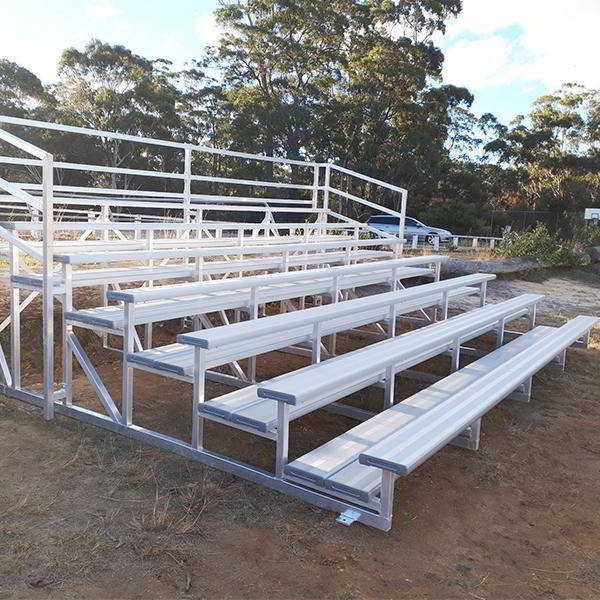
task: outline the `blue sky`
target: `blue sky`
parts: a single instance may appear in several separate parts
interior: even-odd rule
[[[600,87],[600,36],[597,31],[600,20],[600,0],[468,0],[463,0],[463,11],[459,17],[448,24],[446,35],[436,36],[435,41],[445,52],[444,82],[467,86],[476,96],[474,109],[477,114],[491,112],[507,124],[515,115],[527,113],[533,100],[542,94],[553,91],[563,82],[572,81],[596,88]],[[112,43],[122,43],[138,53],[151,58],[167,58],[179,66],[191,58],[199,57],[204,46],[216,42],[219,36],[211,14],[218,0],[17,0],[0,0],[0,12],[4,26],[0,42],[0,57],[7,58],[27,67],[48,83],[55,79],[56,65],[63,49],[72,46],[80,48],[93,37]]]

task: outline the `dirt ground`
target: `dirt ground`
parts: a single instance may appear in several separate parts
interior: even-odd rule
[[[590,349],[570,349],[564,375],[544,371],[535,378],[532,403],[504,402],[484,417],[481,448],[477,453],[447,446],[406,479],[397,480],[392,532],[384,533],[356,523],[349,528],[335,523],[334,514],[188,460],[63,417],[44,423],[38,410],[9,399],[0,399],[0,598],[322,598],[348,600],[365,598],[490,599],[600,598],[600,394],[600,329],[594,330]],[[556,270],[524,279],[499,279],[489,286],[491,302],[528,291],[547,294],[537,322],[556,325],[577,314],[600,314],[600,273],[591,268],[572,270]],[[186,440],[189,436],[191,385],[137,372],[135,380],[135,422]],[[273,442],[211,423],[207,428],[207,447],[266,468],[273,467]],[[349,420],[320,410],[292,423],[291,454],[296,457],[354,425]],[[90,336],[85,343],[112,395],[119,397],[120,363]],[[26,326],[29,361],[24,370],[26,378],[39,382],[39,320],[34,308]],[[259,377],[264,378],[306,364],[300,357],[274,353],[259,361]],[[370,388],[352,396],[353,404],[375,408],[381,405],[382,391]],[[85,378],[76,371],[76,402],[98,407]],[[399,378],[396,393],[399,401],[425,385]],[[343,338],[342,350],[364,345],[369,340],[356,335]],[[422,369],[444,374],[448,359],[435,359]],[[172,340],[175,323],[157,330],[157,340]],[[77,305],[96,301],[81,292]],[[212,384],[208,392],[215,395],[226,389]]]

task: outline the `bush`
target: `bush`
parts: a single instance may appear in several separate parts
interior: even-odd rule
[[[507,234],[498,249],[498,253],[505,258],[532,257],[547,265],[574,265],[580,262],[574,252],[575,243],[571,241],[565,241],[550,233],[544,224],[538,223],[531,232],[511,232]]]
[[[587,222],[576,232],[576,236],[580,244],[583,249],[595,246],[600,246],[600,223],[592,222]]]

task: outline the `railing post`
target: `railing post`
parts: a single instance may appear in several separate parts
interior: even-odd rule
[[[191,219],[191,162],[192,150],[190,144],[186,144],[184,151],[184,190],[183,194],[184,202],[184,223],[190,223]],[[189,237],[189,230],[187,230],[187,235],[184,237]]]
[[[53,300],[54,296],[53,277],[53,246],[54,226],[53,203],[53,158],[52,154],[46,154],[42,162],[42,188],[43,210],[43,342],[43,384],[44,406],[44,418],[48,420],[52,419],[54,415],[54,394],[53,390],[54,370],[54,361]]]
[[[329,210],[329,191],[330,185],[331,169],[330,165],[326,165],[325,168],[324,190],[323,205],[323,209]],[[319,221],[326,222],[328,217],[323,213],[319,215]]]
[[[18,390],[21,386],[21,364],[20,313],[21,309],[20,304],[20,288],[11,284],[10,301],[11,341],[11,357],[12,387]],[[19,275],[20,252],[18,247],[11,243],[10,246],[10,275]]]
[[[407,200],[408,192],[405,190],[401,192],[402,199],[401,202],[401,212],[399,228],[399,236],[401,241],[400,248],[400,255],[403,255],[404,241],[405,220],[405,216],[407,205]]]
[[[315,209],[318,207],[318,190],[320,170],[319,165],[315,165],[314,168],[313,182],[312,203],[312,208]]]

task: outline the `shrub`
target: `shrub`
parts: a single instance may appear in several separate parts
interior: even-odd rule
[[[544,264],[551,265],[574,265],[580,262],[574,252],[575,242],[563,240],[550,233],[544,224],[538,223],[532,231],[526,232],[511,232],[507,234],[498,248],[498,253],[505,258],[526,257],[532,257]]]
[[[588,248],[594,246],[600,246],[600,223],[592,222],[587,222],[576,232],[576,236],[582,248]]]

